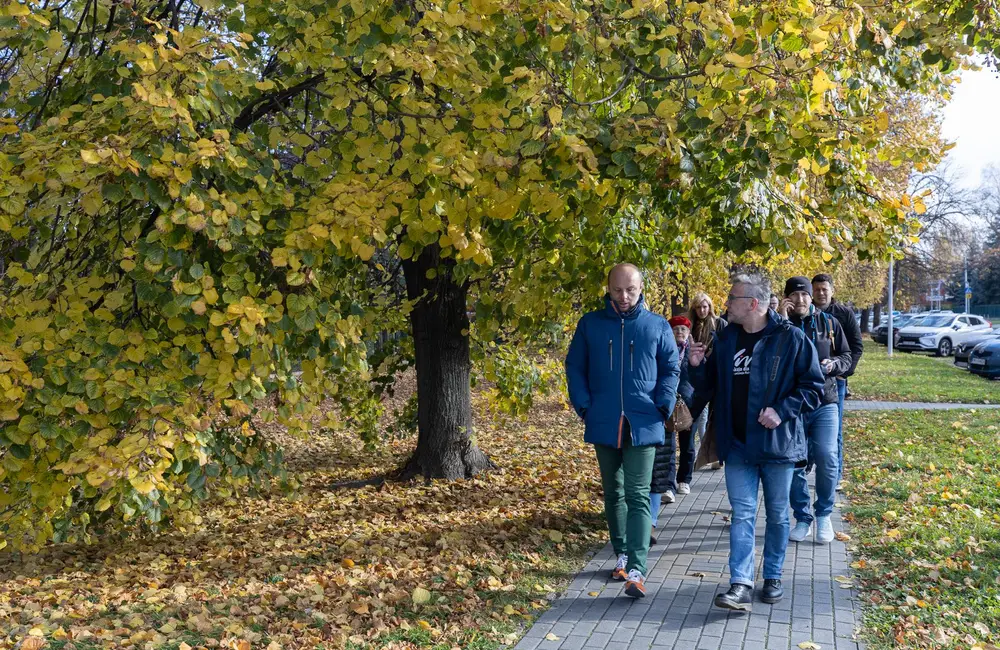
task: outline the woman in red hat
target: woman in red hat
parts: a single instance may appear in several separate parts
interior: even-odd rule
[[[656,448],[650,491],[650,510],[655,530],[661,503],[674,504],[677,495],[689,494],[695,456],[695,452],[692,428],[689,426],[684,430],[675,433],[668,431],[665,442]],[[669,320],[676,341],[681,368],[677,392],[678,401],[675,410],[683,403],[690,412],[695,392],[687,377],[687,346],[690,338],[691,322],[686,316],[677,316]],[[678,439],[680,443],[681,455],[679,468],[675,460]],[[655,536],[651,536],[651,545],[656,543]]]

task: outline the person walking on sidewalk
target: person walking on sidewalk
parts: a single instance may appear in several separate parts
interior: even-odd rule
[[[676,404],[673,417],[667,422],[676,422],[678,414],[686,410],[684,417],[687,426],[679,431],[672,430],[668,426],[664,443],[656,446],[650,493],[650,507],[653,531],[650,540],[650,545],[656,544],[655,531],[657,518],[662,503],[673,504],[676,500],[676,496],[689,494],[691,478],[695,456],[692,426],[689,416],[694,396],[694,392],[688,378],[686,351],[689,339],[691,321],[683,316],[675,316],[668,321],[672,329],[678,351],[680,370]],[[678,440],[680,444],[681,456],[678,467],[677,457]]]
[[[691,343],[700,343],[706,346],[706,355],[711,355],[715,338],[727,325],[727,320],[715,314],[714,304],[706,292],[699,291],[694,294],[689,307],[688,317],[691,322]],[[692,428],[692,434],[702,440],[706,431],[712,405],[708,401],[698,400],[692,412],[695,422]],[[708,465],[712,469],[721,469],[721,464],[717,462]]]
[[[821,273],[812,278],[813,296],[813,303],[816,308],[834,317],[840,323],[848,342],[852,357],[850,367],[836,378],[838,394],[839,416],[837,439],[838,451],[838,463],[837,490],[839,490],[843,474],[844,461],[843,446],[843,424],[844,402],[846,398],[848,379],[856,370],[864,350],[862,335],[860,325],[855,319],[853,310],[834,299],[834,285],[832,275]]]
[[[675,316],[668,321],[672,328],[681,358],[681,373],[678,388],[678,395],[692,415],[697,411],[705,410],[706,402],[696,396],[688,378],[687,348],[690,344],[690,333],[692,324],[686,316]],[[689,494],[697,451],[694,434],[694,425],[688,428],[677,431],[679,454],[676,475],[676,492],[677,496]]]
[[[706,359],[706,345],[696,342],[689,347],[689,374],[696,393],[714,394],[716,443],[719,459],[724,462],[726,488],[732,511],[729,564],[732,584],[727,592],[715,596],[716,607],[745,611],[751,610],[755,577],[755,524],[758,502],[758,487],[762,485],[766,517],[763,557],[763,603],[777,603],[783,596],[781,580],[789,529],[788,506],[794,464],[807,459],[805,435],[798,418],[818,407],[823,389],[823,377],[815,349],[802,332],[768,308],[770,282],[756,274],[736,275],[727,301],[730,324],[716,339],[714,353]]]
[[[570,403],[585,423],[585,441],[594,445],[602,481],[608,530],[617,559],[612,578],[626,581],[625,594],[634,597],[644,597],[651,523],[649,494],[656,445],[665,441],[665,422],[674,409],[680,367],[674,336],[665,318],[647,310],[642,295],[642,277],[638,268],[631,264],[618,264],[609,273],[605,308],[586,313],[578,323],[565,360]]]
[[[815,348],[825,380],[820,407],[802,417],[809,449],[807,465],[794,469],[789,500],[797,523],[788,536],[791,541],[802,542],[808,537],[813,521],[816,520],[816,541],[829,544],[835,537],[831,519],[838,476],[839,451],[837,434],[840,418],[838,399],[837,378],[851,366],[852,356],[848,341],[840,324],[834,317],[816,309],[812,302],[813,284],[805,277],[797,276],[787,279],[784,290],[785,297],[779,308],[793,326],[799,328]],[[810,512],[810,493],[806,476],[810,467],[815,467],[816,477],[814,512]]]

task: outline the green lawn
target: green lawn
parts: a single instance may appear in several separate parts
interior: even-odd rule
[[[975,376],[963,368],[956,367],[950,358],[935,358],[924,354],[895,352],[892,360],[887,355],[887,348],[866,339],[864,355],[856,374],[848,380],[853,399],[904,401],[987,403],[1000,403],[1000,383]]]
[[[850,507],[844,517],[852,523],[854,565],[865,601],[864,624],[869,648],[991,648],[1000,641],[1000,445],[997,413],[989,411],[915,412],[850,413],[847,422]]]

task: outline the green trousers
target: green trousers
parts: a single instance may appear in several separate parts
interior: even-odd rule
[[[645,577],[647,573],[646,565],[652,524],[649,496],[655,453],[655,445],[637,447],[631,446],[631,435],[624,435],[622,449],[599,445],[594,445],[601,474],[605,505],[605,514],[612,544],[616,556],[626,552],[628,556],[627,572],[637,568]]]

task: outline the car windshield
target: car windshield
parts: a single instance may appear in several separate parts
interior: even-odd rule
[[[919,323],[911,323],[914,325],[919,325],[920,327],[937,328],[946,327],[950,326],[955,317],[951,316],[928,316],[921,319]]]

